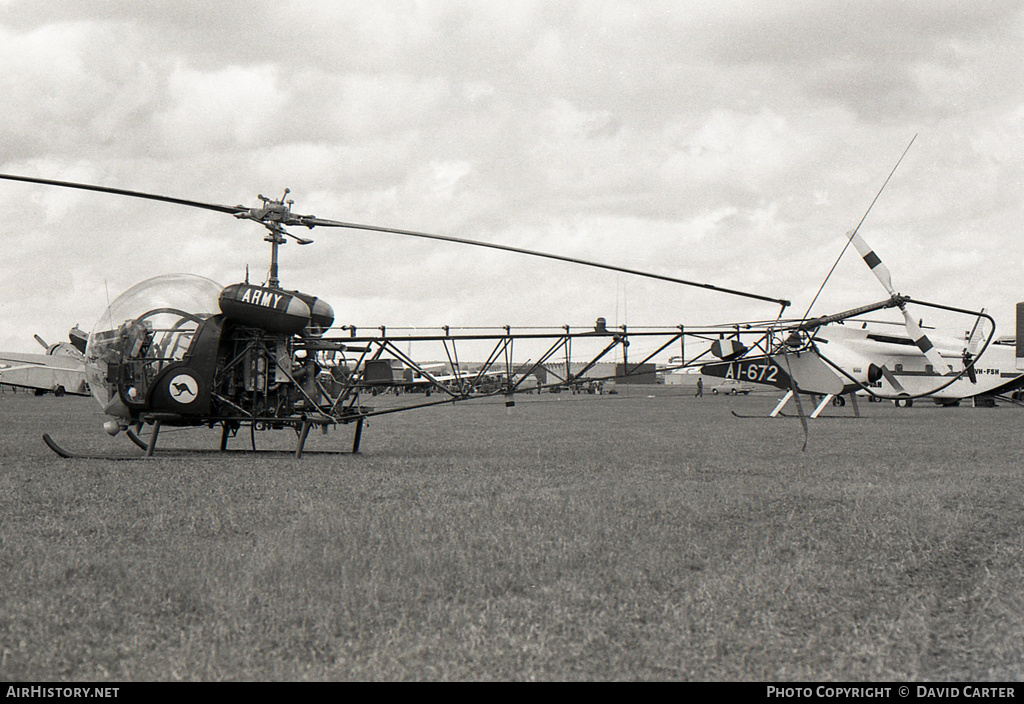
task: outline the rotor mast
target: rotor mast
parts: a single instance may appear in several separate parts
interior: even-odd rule
[[[281,233],[283,228],[277,223],[275,226],[268,226],[269,234],[263,239],[271,243],[271,261],[269,273],[268,287],[276,289],[280,289],[279,270],[278,260],[279,258],[278,250],[279,246],[285,244],[286,240]]]
[[[259,198],[263,203],[263,208],[236,214],[237,218],[254,220],[264,225],[270,233],[263,239],[271,244],[271,262],[268,283],[269,288],[280,289],[279,270],[279,246],[286,244],[285,235],[292,237],[300,244],[311,244],[312,240],[299,237],[286,231],[282,223],[291,223],[295,220],[290,208],[294,203],[294,199],[286,199],[291,190],[286,188],[281,200],[275,200],[260,194]]]

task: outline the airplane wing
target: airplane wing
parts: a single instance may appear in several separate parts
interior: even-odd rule
[[[480,374],[478,370],[470,371],[450,372],[443,374],[430,374],[430,376],[425,376],[420,373],[415,374],[411,381],[402,383],[407,386],[427,386],[434,385],[438,383],[442,384],[453,381],[464,381],[476,379]],[[497,377],[505,375],[501,372],[496,371],[483,375],[490,377]]]
[[[4,353],[0,352],[0,384],[32,389],[38,393],[53,392],[58,395],[69,394],[86,396],[90,395],[83,362],[73,356],[63,355]]]

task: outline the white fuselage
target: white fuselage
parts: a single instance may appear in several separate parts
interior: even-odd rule
[[[833,324],[820,329],[813,335],[820,354],[877,395],[886,398],[927,395],[937,401],[948,401],[1001,392],[1017,383],[1024,384],[1024,372],[1015,368],[1015,348],[1012,344],[992,343],[976,361],[974,383],[966,374],[952,382],[964,369],[964,341],[929,335],[944,363],[944,368],[936,369],[901,329]],[[885,369],[881,376],[869,373],[872,367]],[[843,378],[846,384],[853,386],[849,378]]]
[[[15,386],[45,391],[54,391],[59,389],[70,394],[87,395],[88,391],[81,354],[59,347],[53,354],[0,353],[0,384]]]

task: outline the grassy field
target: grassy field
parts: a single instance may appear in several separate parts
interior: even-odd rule
[[[1015,408],[897,409],[887,404],[861,404],[864,419],[814,421],[806,453],[797,420],[739,420],[728,411],[767,413],[777,396],[705,397],[636,388],[614,397],[524,397],[509,413],[502,403],[414,411],[371,421],[359,456],[245,459],[59,460],[39,440],[45,430],[72,449],[129,449],[126,439],[103,436],[93,400],[4,394],[0,405],[0,680],[589,679],[770,680],[1024,680],[1024,411]],[[163,446],[216,445],[216,432],[162,433]],[[351,440],[349,429],[310,439],[309,449],[346,448]],[[289,448],[295,436],[280,432],[276,441]]]

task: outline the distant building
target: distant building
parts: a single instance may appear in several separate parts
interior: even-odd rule
[[[662,374],[663,383],[668,386],[694,386],[700,376],[696,374],[676,372],[671,372]]]
[[[616,382],[620,384],[638,384],[652,385],[657,383],[656,365],[652,363],[645,364],[630,364],[628,368],[628,376],[625,364],[616,364]]]

